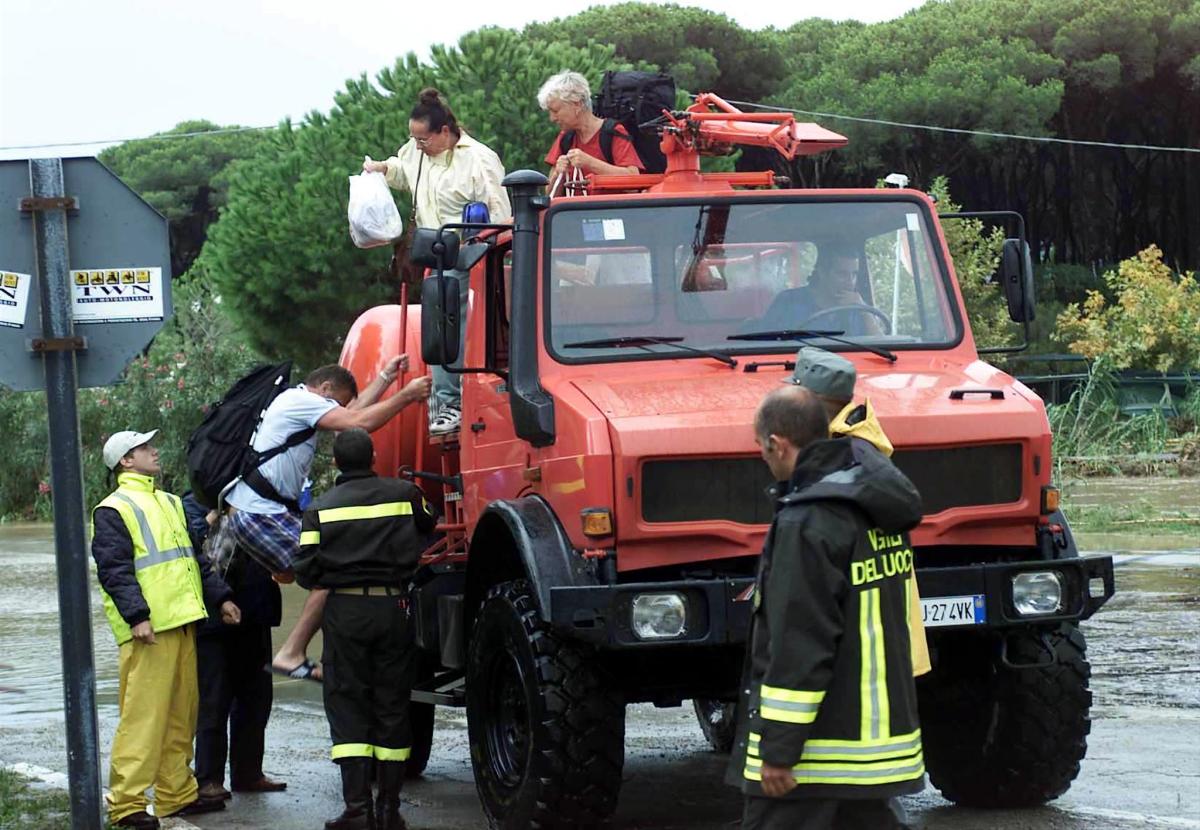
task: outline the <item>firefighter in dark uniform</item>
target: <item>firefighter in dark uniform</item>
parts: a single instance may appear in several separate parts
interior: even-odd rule
[[[828,420],[820,400],[807,389],[790,385],[769,394],[756,413],[755,428],[762,455],[778,481],[776,514],[764,545],[757,587],[739,729],[730,772],[745,794],[744,830],[831,828],[903,828],[903,813],[894,797],[923,789],[924,766],[909,641],[909,580],[915,578],[912,549],[905,531],[918,523],[922,514],[919,494],[905,477],[873,475],[856,459],[850,441],[827,439]]]
[[[333,444],[334,461],[340,473],[335,486],[304,511],[299,554],[295,564],[296,580],[305,588],[321,587],[331,589],[323,620],[324,652],[322,657],[324,702],[332,739],[332,757],[341,772],[345,809],[341,815],[325,823],[326,830],[357,830],[363,827],[396,830],[405,826],[399,812],[400,792],[411,747],[408,708],[417,656],[409,614],[408,584],[418,564],[422,536],[434,530],[435,516],[418,488],[409,482],[377,476],[372,470],[375,449],[368,433],[358,428],[340,432]],[[378,802],[372,812],[371,772],[373,763],[378,777]]]

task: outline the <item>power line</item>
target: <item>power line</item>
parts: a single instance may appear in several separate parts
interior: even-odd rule
[[[1162,146],[1158,145],[1131,144],[1034,136],[997,132],[945,127],[862,117],[839,114],[770,106],[753,102],[728,101],[728,103],[744,107],[752,107],[762,110],[791,113],[833,119],[847,120],[856,122],[938,132],[979,136],[1014,140],[1121,149],[1148,150],[1167,152],[1200,153],[1200,148]]]
[[[939,126],[853,116],[841,114],[771,106],[759,103],[729,100],[731,104],[768,111],[782,112],[862,123],[936,132],[1014,140],[1119,149],[1146,150],[1166,152],[1200,153],[1200,148],[1107,142],[1027,135]],[[131,141],[161,140],[232,134],[276,129],[275,125],[254,127],[242,127],[184,133],[164,133],[145,137],[37,144],[0,147],[0,151],[29,150],[57,147],[89,146],[99,144],[116,144]]]
[[[86,146],[98,144],[115,144],[133,141],[160,140],[232,134],[276,129],[275,125],[268,126],[226,128],[185,133],[162,133],[144,137],[68,142],[61,142],[27,145],[20,145],[0,147],[0,151],[44,149],[54,147],[67,147]]]

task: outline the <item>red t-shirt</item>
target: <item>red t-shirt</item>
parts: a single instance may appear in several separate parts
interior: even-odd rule
[[[621,167],[635,166],[639,172],[644,172],[645,168],[623,125],[616,123],[612,144],[612,164]],[[581,143],[577,132],[569,149],[576,148],[593,157],[607,162],[600,144],[602,129],[597,131],[587,143]],[[564,131],[559,132],[545,157],[545,162],[552,167],[561,155],[560,147]]]

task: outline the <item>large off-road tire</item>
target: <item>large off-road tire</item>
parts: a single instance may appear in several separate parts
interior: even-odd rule
[[[1047,636],[1054,653],[1054,664],[1033,668],[1012,669],[1002,666],[997,649],[988,649],[977,636],[959,634],[939,645],[938,668],[918,682],[920,711],[926,764],[932,783],[948,800],[974,807],[1026,807],[1040,805],[1064,793],[1079,772],[1090,727],[1091,692],[1088,687],[1090,673],[1084,636],[1074,625],[1064,625]],[[1011,635],[1008,656],[1012,663],[1048,662],[1049,656],[1036,636]]]
[[[735,738],[736,726],[736,703],[710,699],[694,699],[693,704],[698,723],[704,736],[714,751],[724,754],[731,753]]]
[[[592,652],[549,629],[541,620],[528,581],[521,580],[500,584],[491,590],[476,619],[469,651],[466,677],[468,730],[474,776],[481,801],[492,827],[504,829],[591,827],[603,822],[616,808],[623,766],[625,709],[621,696],[608,684]]]
[[[405,768],[405,776],[410,779],[420,777],[427,766],[431,752],[434,728],[435,708],[433,704],[410,702],[409,713],[411,736],[411,752]]]
[[[433,738],[436,705],[409,701],[409,718],[411,745],[410,756],[406,764],[405,773],[407,779],[414,779],[420,777],[427,766],[430,757]],[[433,677],[436,669],[436,659],[422,651],[418,658],[417,681],[423,682]]]

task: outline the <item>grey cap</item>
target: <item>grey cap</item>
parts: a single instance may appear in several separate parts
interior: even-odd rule
[[[805,387],[815,394],[835,400],[849,400],[853,398],[856,379],[856,370],[852,362],[842,356],[816,347],[808,346],[801,348],[796,355],[794,372],[784,382]]]
[[[110,470],[115,468],[120,460],[132,450],[139,446],[150,442],[158,432],[158,429],[145,433],[139,433],[135,431],[123,431],[113,434],[106,442],[103,448],[102,455],[105,466]]]

